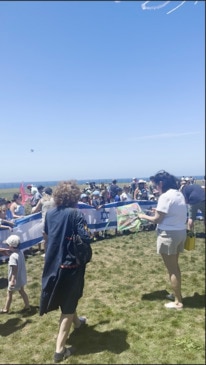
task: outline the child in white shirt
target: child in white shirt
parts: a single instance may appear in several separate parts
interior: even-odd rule
[[[11,252],[8,263],[8,286],[6,302],[4,308],[0,312],[1,314],[5,313],[9,313],[10,308],[14,291],[18,291],[23,299],[25,305],[24,309],[28,311],[30,308],[28,296],[25,291],[24,288],[27,282],[26,268],[24,255],[22,251],[21,251],[19,247],[20,243],[20,237],[16,235],[11,235],[7,238],[6,242],[10,248]]]

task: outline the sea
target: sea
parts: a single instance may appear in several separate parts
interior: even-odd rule
[[[36,186],[41,185],[45,187],[49,187],[56,186],[60,181],[56,180],[58,181],[30,181],[12,182],[0,183],[0,189],[11,189],[18,188],[18,190],[22,182],[25,188],[28,184],[32,184]],[[114,179],[93,179],[87,180],[89,179],[85,180],[76,180],[79,185],[84,185],[88,183],[95,182],[96,185],[100,185],[102,183],[109,184]],[[130,178],[116,178],[117,182],[117,184],[120,183],[131,183],[132,180],[130,176]],[[200,176],[194,176],[192,177],[196,180],[204,180],[204,176],[198,175]],[[145,181],[149,181],[149,177],[143,177],[140,179],[144,179]],[[183,176],[178,176],[176,177],[180,178]]]

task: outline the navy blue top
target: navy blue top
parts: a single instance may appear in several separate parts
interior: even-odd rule
[[[196,184],[191,184],[189,185],[185,185],[182,190],[182,192],[185,198],[187,204],[191,204],[190,205],[199,203],[200,202],[205,201],[205,191],[200,185]]]
[[[42,290],[40,302],[40,316],[50,310],[47,308],[55,284],[60,265],[76,265],[76,260],[74,254],[73,242],[66,238],[71,237],[73,233],[78,234],[84,242],[90,244],[91,240],[89,233],[87,229],[87,224],[83,214],[79,209],[60,207],[56,207],[47,211],[45,219],[44,231],[48,236],[44,267],[42,277]]]
[[[91,241],[87,228],[87,224],[83,214],[79,209],[58,207],[54,207],[56,208],[49,210],[46,214],[44,231],[48,235],[43,276],[44,278],[44,275],[57,270],[61,264],[68,265],[72,265],[76,264],[72,242],[65,238],[67,237],[71,237],[73,233],[78,234],[85,243],[90,243]]]
[[[111,184],[109,191],[110,193],[111,198],[113,198],[114,199],[117,194],[119,190],[119,186],[115,184]]]

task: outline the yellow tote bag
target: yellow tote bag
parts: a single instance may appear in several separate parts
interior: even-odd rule
[[[187,235],[184,246],[184,249],[188,250],[188,251],[196,249],[195,248],[195,236],[193,232],[191,231],[187,231]]]

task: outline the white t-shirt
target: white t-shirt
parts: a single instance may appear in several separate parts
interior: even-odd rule
[[[130,193],[123,192],[120,196],[120,200],[123,201],[132,201],[132,197]]]
[[[37,187],[33,186],[31,188],[31,194],[33,195],[38,192],[38,191]]]
[[[187,213],[187,206],[185,202],[185,199],[183,195],[180,191],[174,189],[170,189],[166,192],[161,194],[158,200],[156,210],[158,211],[166,214],[164,218],[161,222],[162,223],[157,224],[157,228],[161,229],[162,230],[181,230],[186,229]]]
[[[13,266],[17,266],[17,274],[16,281],[15,290],[19,290],[22,286],[26,285],[27,281],[26,268],[24,255],[22,251],[20,250],[17,251],[12,253],[10,256],[8,264],[8,281],[12,280],[11,279],[12,272],[11,265]]]

